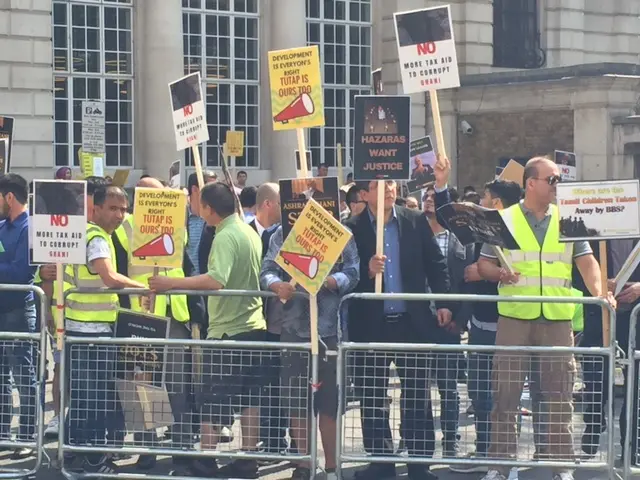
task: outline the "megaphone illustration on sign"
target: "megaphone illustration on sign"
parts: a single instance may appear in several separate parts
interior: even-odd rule
[[[288,123],[288,121],[313,114],[315,110],[315,107],[312,99],[306,92],[297,97],[286,107],[274,117],[274,122]]]
[[[173,240],[170,234],[164,233],[145,244],[141,246],[132,253],[133,256],[141,258],[151,257],[172,256],[175,250]]]
[[[319,264],[318,259],[314,256],[295,253],[293,252],[280,252],[281,255],[286,263],[292,265],[306,276],[311,279],[315,278],[318,272]]]

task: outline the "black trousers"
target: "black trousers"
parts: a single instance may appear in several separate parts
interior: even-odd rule
[[[402,432],[404,441],[410,455],[432,456],[435,448],[434,422],[428,380],[428,352],[381,352],[377,353],[359,352],[356,356],[356,385],[360,396],[362,432],[365,450],[370,454],[381,455],[393,454],[394,450],[389,421],[390,414],[387,404],[387,396],[389,372],[389,366],[393,362],[400,378],[402,391]],[[394,322],[385,322],[380,332],[380,338],[387,342],[402,343],[416,343],[420,337],[410,325],[408,314]]]
[[[271,350],[266,361],[268,362],[266,383],[263,388],[263,395],[261,396],[260,415],[260,438],[263,443],[265,448],[269,450],[278,450],[284,446],[284,441],[288,424],[286,417],[280,403],[280,381],[281,351],[277,350]],[[266,340],[269,342],[280,342],[280,335],[267,332]]]

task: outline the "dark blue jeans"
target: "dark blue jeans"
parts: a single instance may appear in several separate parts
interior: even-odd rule
[[[12,377],[19,394],[20,408],[20,416],[18,441],[33,441],[36,419],[36,392],[37,380],[36,349],[35,342],[27,341],[1,340],[0,345],[0,437],[6,439],[10,437],[10,429],[12,414]],[[36,313],[35,304],[27,307],[0,314],[0,331],[16,333],[34,333],[36,328]]]
[[[491,427],[492,393],[492,385],[491,378],[493,353],[478,353],[470,352],[468,360],[468,392],[475,411],[474,418],[476,433],[476,453],[481,456],[486,456],[489,447]],[[472,324],[469,333],[468,345],[495,345],[496,332],[481,329]]]

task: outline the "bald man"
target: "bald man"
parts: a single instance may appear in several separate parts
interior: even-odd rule
[[[271,234],[274,230],[273,226],[280,223],[281,219],[281,215],[279,189],[279,185],[275,183],[264,183],[258,189],[256,195],[256,213],[255,217],[249,224],[258,234],[261,238],[263,245],[262,257],[264,257],[268,248]]]
[[[153,177],[145,177],[140,179],[136,185],[136,187],[145,188],[157,188],[161,189],[165,187],[161,181]]]

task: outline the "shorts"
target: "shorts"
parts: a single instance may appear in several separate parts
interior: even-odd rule
[[[300,418],[311,415],[310,401],[311,397],[311,355],[301,351],[289,351],[282,354],[281,385],[282,407],[288,410],[290,416]],[[337,336],[321,338],[326,346],[320,344],[318,372],[320,386],[315,395],[315,411],[333,418],[337,418],[338,404],[337,371],[337,356],[326,356],[326,350],[337,351]],[[281,342],[288,343],[300,343],[309,342],[309,339],[303,339],[290,332],[282,331]]]
[[[202,387],[197,395],[197,402],[202,408],[202,416],[205,423],[222,426],[233,425],[234,413],[240,413],[243,409],[259,406],[261,390],[268,373],[269,363],[261,350],[240,348],[203,347],[203,369]],[[221,340],[266,342],[266,330],[255,330],[230,337],[225,335]]]

